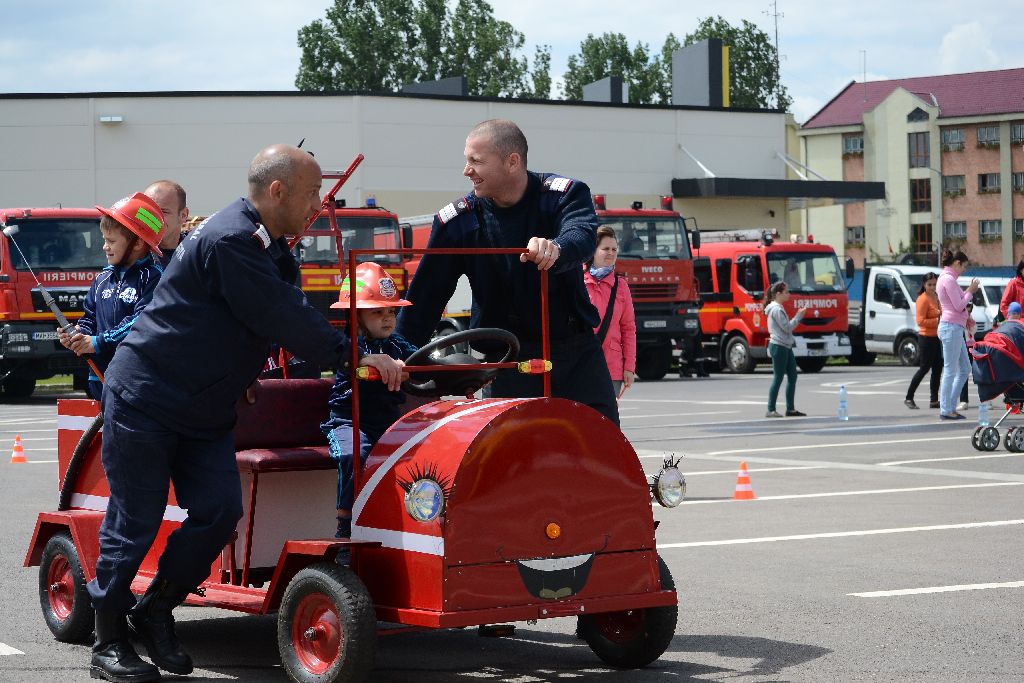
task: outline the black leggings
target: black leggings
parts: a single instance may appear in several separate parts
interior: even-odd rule
[[[938,402],[938,394],[943,366],[943,360],[941,344],[937,337],[919,335],[919,350],[920,356],[919,367],[912,379],[906,396],[906,400],[913,400],[916,390],[926,374],[931,370],[930,385],[930,400],[933,404]]]

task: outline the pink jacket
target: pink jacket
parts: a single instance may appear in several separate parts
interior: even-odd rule
[[[973,298],[972,294],[965,291],[958,285],[956,273],[949,267],[945,267],[937,280],[936,290],[940,304],[941,310],[940,322],[952,323],[961,327],[966,327],[968,315],[965,307]]]
[[[636,331],[635,316],[630,291],[624,276],[618,274],[619,282],[614,309],[607,334],[602,346],[612,380],[622,381],[624,369],[635,373],[636,361]],[[602,321],[607,310],[615,275],[611,274],[599,281],[595,279],[585,269],[584,280],[591,301],[596,308]],[[601,326],[594,328],[595,334]]]

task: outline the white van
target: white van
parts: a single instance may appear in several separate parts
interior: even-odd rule
[[[978,277],[981,284],[979,289],[974,296],[974,311],[973,316],[977,322],[979,318],[978,310],[984,310],[988,325],[986,331],[992,329],[995,320],[999,313],[999,305],[1004,291],[1009,279],[1005,277],[986,277]],[[971,276],[961,276],[957,281],[964,289],[970,284]],[[982,329],[979,321],[978,333]]]

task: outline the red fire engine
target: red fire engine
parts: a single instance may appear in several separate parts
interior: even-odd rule
[[[0,227],[10,226],[18,228],[16,240],[23,252],[22,256],[8,237],[0,235],[0,383],[5,397],[16,398],[32,395],[37,380],[63,373],[74,373],[77,383],[84,387],[85,362],[56,342],[56,320],[44,300],[29,268],[53,297],[60,310],[72,321],[82,316],[85,297],[93,280],[106,264],[99,227],[100,213],[93,208],[0,209]]]
[[[335,303],[343,280],[339,266],[335,234],[330,230],[329,209],[325,208],[294,248],[301,270],[301,287],[310,303],[337,327],[344,324],[344,311],[330,308],[330,304]],[[403,230],[399,225],[398,216],[392,212],[377,206],[373,197],[367,199],[367,206],[359,208],[347,208],[343,200],[336,200],[334,211],[346,255],[349,249],[398,249],[411,244],[411,236],[404,234],[407,241],[403,242]],[[370,257],[388,272],[402,291],[407,288],[410,277],[402,256],[396,253],[378,253]]]
[[[607,208],[605,195],[595,193],[594,200],[600,224],[614,228],[619,244],[619,250],[616,270],[625,276],[634,303],[637,331],[637,375],[644,380],[661,379],[670,369],[673,347],[678,342],[682,350],[680,361],[684,368],[695,365],[700,349],[700,328],[698,318],[699,295],[696,284],[690,242],[683,217],[672,209],[672,197],[662,196],[660,209],[644,209],[642,202],[636,201],[628,208]],[[699,247],[699,237],[693,243]]]
[[[695,268],[701,295],[700,323],[707,357],[718,358],[721,366],[738,373],[752,372],[757,362],[767,358],[768,330],[764,314],[765,292],[774,282],[783,279],[790,285],[791,297],[785,306],[790,317],[799,306],[809,309],[802,322],[795,328],[797,365],[806,372],[818,372],[831,356],[849,356],[851,349],[848,334],[848,297],[845,283],[836,254],[830,246],[811,242],[781,243],[775,241],[773,232],[758,230],[702,232],[703,243],[699,248]],[[847,261],[847,277],[852,279],[852,261]]]

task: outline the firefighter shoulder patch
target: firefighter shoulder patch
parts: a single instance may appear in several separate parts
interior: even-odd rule
[[[261,224],[259,224],[257,229],[252,233],[252,237],[261,243],[263,249],[268,249],[272,241],[271,237],[265,226]]]
[[[554,191],[562,193],[566,192],[572,187],[574,180],[569,178],[551,175],[547,177],[543,180],[542,187],[542,191]]]
[[[454,202],[448,204],[438,211],[437,216],[441,224],[447,224],[456,217],[461,214],[471,211],[473,207],[470,199],[466,197],[462,197]]]

